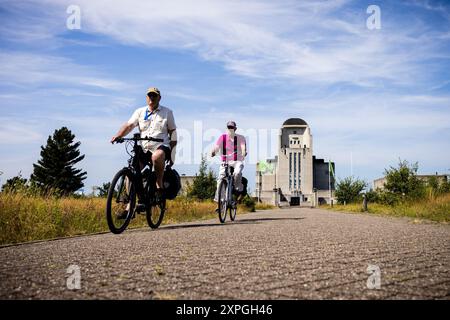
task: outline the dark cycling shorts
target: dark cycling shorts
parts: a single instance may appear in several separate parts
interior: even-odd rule
[[[152,152],[148,151],[144,152],[141,148],[141,152],[139,152],[139,161],[143,163],[148,163],[153,161],[151,161],[152,157]],[[169,147],[162,145],[160,145],[157,149],[159,150],[163,150],[165,155],[165,161],[171,160],[171,150]]]

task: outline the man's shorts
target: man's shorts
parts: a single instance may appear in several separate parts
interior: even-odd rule
[[[152,156],[152,152],[148,151],[144,152],[141,148],[141,152],[139,152],[139,161],[143,163],[147,163],[151,162]],[[156,149],[161,150],[163,150],[165,155],[165,161],[171,160],[171,150],[169,147],[162,145],[161,145]]]

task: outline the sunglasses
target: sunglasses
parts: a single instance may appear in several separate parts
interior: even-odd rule
[[[151,99],[156,99],[159,95],[155,93],[149,93],[147,96]]]
[[[228,129],[235,129],[235,127],[233,126],[227,126]]]

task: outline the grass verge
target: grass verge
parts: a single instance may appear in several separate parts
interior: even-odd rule
[[[440,196],[428,198],[409,203],[403,203],[392,206],[375,203],[368,203],[368,213],[401,217],[408,217],[420,220],[422,219],[434,221],[446,224],[450,223],[450,194],[445,194]],[[322,205],[320,208],[337,211],[352,212],[363,212],[361,203],[351,203],[353,204],[342,205],[338,204],[333,206],[333,209],[328,205]]]
[[[109,231],[106,220],[105,212],[106,198],[63,198],[34,196],[24,193],[2,193],[0,195],[0,245],[78,235]],[[163,221],[163,225],[184,222],[217,218],[214,212],[216,205],[213,201],[194,201],[181,196],[168,202],[168,209]],[[139,215],[130,222],[129,228],[148,227],[145,215]],[[238,215],[250,211],[247,207],[239,204]],[[256,209],[265,209],[262,205]]]

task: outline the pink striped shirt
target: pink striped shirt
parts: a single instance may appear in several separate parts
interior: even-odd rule
[[[227,134],[222,134],[218,139],[216,143],[216,149],[220,150],[220,155],[222,156],[222,160],[224,160],[224,158],[228,161],[232,161],[235,159],[234,154],[234,138],[232,138]],[[244,156],[242,153],[243,147],[246,146],[246,141],[244,136],[237,134],[236,133],[237,141],[237,155],[236,160],[238,161],[242,161],[244,160]],[[226,148],[225,157],[223,157],[222,149],[223,143],[223,139],[224,135],[226,138]]]

